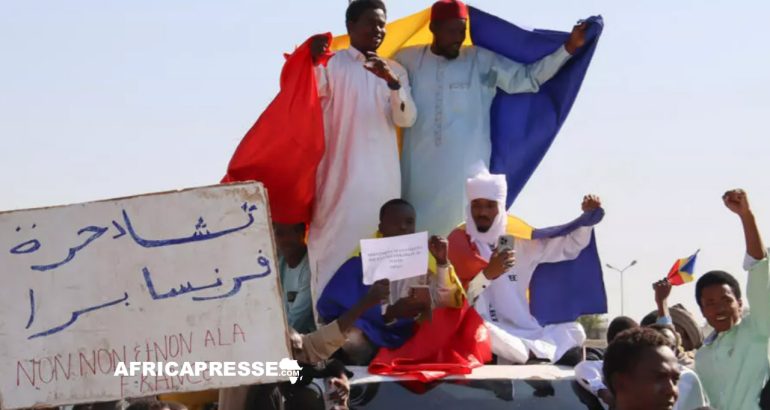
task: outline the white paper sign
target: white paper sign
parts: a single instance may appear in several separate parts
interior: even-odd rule
[[[365,285],[370,285],[381,279],[388,279],[392,281],[425,275],[428,268],[428,236],[426,231],[413,234],[386,238],[360,240],[363,269],[363,280]]]
[[[289,377],[226,376],[114,376],[118,362],[195,362],[216,361],[279,362],[290,355],[265,190],[260,183],[217,186],[58,207],[0,213],[0,274],[4,280],[0,290],[0,408],[15,408],[113,400],[123,397],[150,396],[165,392],[179,392],[285,380]]]

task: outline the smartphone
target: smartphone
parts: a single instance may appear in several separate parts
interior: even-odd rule
[[[501,235],[499,238],[498,242],[497,251],[500,252],[507,250],[514,250],[514,237],[511,235]]]

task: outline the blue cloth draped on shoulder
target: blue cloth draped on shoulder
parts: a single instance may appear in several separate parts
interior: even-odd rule
[[[586,34],[587,42],[554,77],[542,85],[538,93],[507,94],[498,89],[491,111],[491,136],[492,152],[490,160],[491,173],[506,174],[508,188],[506,208],[510,207],[545,155],[567,117],[578,93],[590,63],[603,28],[603,20],[599,15],[586,20],[590,25]],[[483,47],[518,62],[529,64],[551,54],[564,44],[570,33],[546,30],[529,31],[473,7],[469,7],[471,39],[474,45]]]
[[[542,325],[569,322],[584,314],[598,314],[607,312],[607,302],[602,267],[598,254],[594,232],[591,241],[575,260],[553,263],[544,263],[537,266],[530,284],[530,312]],[[586,226],[592,226],[600,222],[604,216],[604,210],[600,208],[594,211],[585,213],[571,222],[563,225],[533,230],[532,239],[543,239],[566,235],[578,228]]]
[[[360,301],[368,292],[369,286],[363,284],[363,274],[362,263],[360,255],[347,260],[328,283],[317,303],[317,312],[326,324],[336,319]],[[379,347],[397,348],[401,346],[412,336],[415,322],[410,319],[400,319],[390,327],[384,322],[380,304],[366,311],[355,323],[355,326],[362,330],[373,344]]]

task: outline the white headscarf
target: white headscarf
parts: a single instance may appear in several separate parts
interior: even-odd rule
[[[466,180],[466,190],[468,201],[466,208],[466,233],[475,241],[492,245],[496,244],[500,236],[505,234],[507,223],[507,215],[505,207],[507,192],[507,185],[505,175],[495,174],[490,174],[486,167],[480,167],[479,171],[472,177]],[[483,199],[496,201],[498,206],[498,213],[491,226],[488,231],[483,233],[479,232],[473,219],[471,212],[471,201],[476,199]]]

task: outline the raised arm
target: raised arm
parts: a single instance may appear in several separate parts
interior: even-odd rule
[[[753,213],[750,207],[746,192],[740,189],[737,189],[726,192],[723,196],[723,201],[728,208],[739,216],[743,227],[747,254],[756,260],[763,260],[766,256],[766,251],[762,242]]]
[[[601,200],[598,196],[589,194],[583,197],[581,207],[583,214],[573,222],[559,227],[553,228],[557,231],[569,231],[569,233],[558,235],[545,239],[540,239],[526,242],[527,245],[534,248],[528,251],[534,255],[538,255],[537,259],[539,263],[552,263],[575,259],[590,242],[592,233],[592,226],[600,221],[603,216],[603,211],[601,208]]]
[[[586,43],[585,34],[589,23],[582,23],[575,26],[568,39],[563,46],[559,48],[551,54],[533,63],[527,65],[516,62],[496,54],[492,61],[491,70],[496,76],[496,86],[500,88],[507,93],[516,93],[537,92],[542,84],[550,80],[577,51],[581,47]]]
[[[657,323],[665,325],[672,325],[673,323],[670,314],[668,303],[668,298],[671,292],[672,284],[665,278],[654,283],[653,284],[653,288],[655,296],[655,301],[658,309],[657,318]]]
[[[726,206],[740,218],[743,228],[746,246],[746,252],[747,256],[745,266],[749,271],[746,293],[751,310],[750,319],[752,323],[763,336],[770,336],[770,270],[768,266],[767,253],[762,242],[755,219],[746,194],[743,190],[736,189],[726,192],[723,196],[723,200]]]
[[[429,261],[429,271],[435,274],[435,280],[431,282],[435,284],[434,307],[451,307],[458,308],[462,306],[464,297],[464,293],[462,285],[448,259],[448,243],[447,239],[437,236],[432,236],[429,241],[429,249],[432,257]]]
[[[312,61],[314,65],[314,72],[316,80],[317,90],[319,97],[329,97],[331,94],[331,90],[328,78],[327,68],[321,62],[330,57],[329,47],[331,36],[328,34],[320,34],[312,37],[310,41],[310,50]]]

